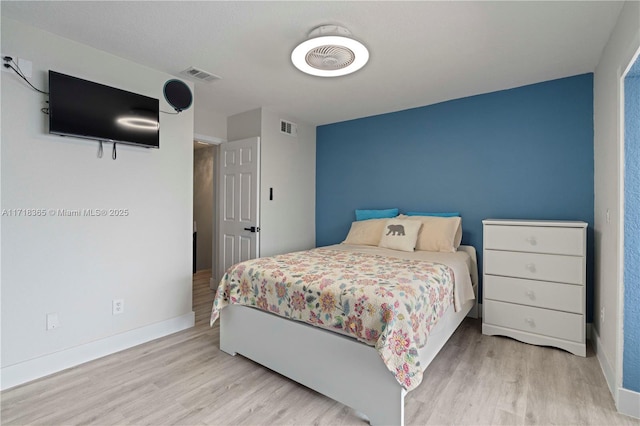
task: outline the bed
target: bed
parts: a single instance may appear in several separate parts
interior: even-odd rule
[[[247,261],[230,268],[219,286],[212,311],[211,324],[220,318],[220,349],[231,355],[240,354],[356,410],[374,424],[404,424],[404,397],[407,392],[419,385],[424,371],[467,315],[477,317],[476,295],[478,278],[476,252],[472,246],[461,246],[453,253],[423,251],[407,252],[367,245],[353,245],[345,243],[306,251]],[[400,277],[407,286],[401,287],[406,293],[411,284],[407,275],[397,275],[388,268],[398,263],[415,276],[417,271],[428,269],[436,281],[448,281],[442,277],[449,275],[453,285],[450,294],[443,290],[436,292],[436,312],[426,319],[428,330],[411,333],[417,327],[405,325],[394,331],[387,321],[378,333],[366,321],[360,324],[348,314],[360,312],[365,316],[367,307],[357,302],[365,291],[336,283],[341,292],[353,298],[334,300],[340,312],[324,311],[321,297],[330,286],[327,282],[330,273],[346,275],[352,281],[364,280],[364,287],[382,287],[369,280],[376,276],[393,281]],[[415,315],[421,303],[404,308],[396,301],[395,317]],[[302,303],[316,310],[304,316],[299,313]],[[403,351],[400,361],[387,359]],[[321,290],[309,290],[314,279]],[[432,302],[434,291],[425,290]],[[345,270],[335,272],[341,261]],[[404,346],[404,350],[398,350],[398,339]],[[319,264],[327,265],[327,270],[318,269]],[[267,276],[274,276],[273,282],[268,284]],[[384,306],[377,306],[379,313],[384,311]],[[385,339],[386,345],[375,343]],[[305,294],[304,300],[296,292]]]

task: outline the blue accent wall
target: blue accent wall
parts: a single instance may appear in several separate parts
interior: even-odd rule
[[[593,280],[594,151],[593,142],[593,75],[592,73],[386,114],[317,127],[316,178],[316,244],[322,246],[341,242],[346,237],[356,209],[398,208],[402,211],[459,211],[463,219],[463,244],[475,246],[482,262],[482,219],[490,218],[581,220],[588,223],[588,275],[587,302],[588,322],[592,319]],[[381,86],[380,96],[394,96],[385,92]]]
[[[625,79],[625,167],[624,190],[625,203],[624,214],[624,337],[623,360],[623,387],[633,391],[640,392],[640,58],[635,63]]]

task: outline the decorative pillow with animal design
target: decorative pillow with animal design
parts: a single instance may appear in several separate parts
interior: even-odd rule
[[[381,236],[380,242],[377,246],[381,247],[404,251],[413,252],[415,248],[419,232],[422,226],[422,222],[414,220],[393,218],[388,220],[387,221]]]

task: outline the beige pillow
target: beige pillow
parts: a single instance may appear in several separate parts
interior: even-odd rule
[[[458,226],[454,240],[454,246],[457,252],[458,247],[461,245],[463,231],[462,230],[462,226],[461,221],[462,223],[462,218],[460,217],[459,225]]]
[[[353,222],[349,232],[343,244],[366,245],[378,246],[383,230],[388,219],[384,218],[380,219],[373,219],[357,221]]]
[[[422,227],[419,233],[416,245],[416,250],[440,252],[456,252],[462,238],[461,217],[455,217],[417,216],[409,216],[401,215],[398,217],[407,220],[417,221],[422,223]]]
[[[416,243],[420,229],[422,225],[421,221],[405,220],[395,218],[387,220],[380,240],[379,247],[387,248],[404,251],[413,252],[416,246]]]

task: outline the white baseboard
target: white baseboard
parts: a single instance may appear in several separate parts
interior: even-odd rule
[[[619,413],[636,418],[640,418],[640,393],[620,387],[616,389],[615,377],[613,369],[603,350],[596,327],[592,327],[592,341],[595,352],[606,380],[608,386],[614,400]]]
[[[594,326],[592,329],[592,344],[598,360],[611,394],[614,400],[617,400],[616,395],[617,394],[616,389],[617,387],[615,377],[615,373],[612,366],[603,350],[599,335],[596,328]]]
[[[0,375],[0,389],[5,390],[19,385],[78,365],[89,361],[97,359],[182,330],[193,327],[195,323],[195,312],[190,313],[102,339],[2,368]]]
[[[618,388],[618,398],[617,407],[618,411],[622,414],[640,419],[640,393],[628,389],[622,388]]]

